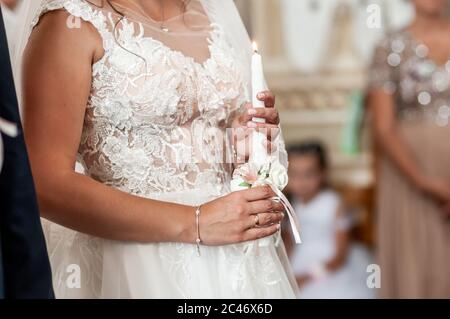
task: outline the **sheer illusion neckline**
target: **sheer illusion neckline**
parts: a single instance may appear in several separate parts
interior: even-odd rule
[[[212,48],[215,40],[214,33],[218,32],[219,28],[217,24],[213,23],[208,19],[206,25],[193,32],[201,32],[207,30],[204,40],[206,42],[207,56],[203,61],[199,61],[194,57],[187,54],[180,50],[173,48],[169,45],[151,35],[147,35],[143,34],[139,39],[150,41],[161,47],[170,54],[175,55],[193,64],[197,67],[204,68],[213,59]],[[134,17],[132,18],[126,15],[123,16],[122,21],[128,23],[138,25],[143,31],[146,26],[155,27],[145,21],[147,20],[158,25],[162,22],[154,19],[149,15],[144,15],[141,13],[135,11],[124,5],[118,4],[133,15],[137,13],[138,17]],[[200,14],[194,10],[191,10],[187,7],[185,12],[172,16],[164,20],[165,23],[169,23],[186,14]],[[203,5],[200,4],[202,12],[204,10]],[[185,33],[183,32],[177,32],[178,35]],[[102,60],[101,58],[98,62]]]
[[[215,42],[214,37],[214,33],[218,31],[218,25],[210,22],[208,26],[211,30],[207,32],[209,33],[205,39],[208,51],[208,57],[202,61],[198,61],[193,57],[184,53],[180,50],[175,49],[171,47],[162,41],[157,39],[152,36],[147,35],[143,35],[141,39],[151,41],[160,46],[165,50],[170,53],[178,56],[190,62],[196,66],[204,69],[209,62],[213,59],[212,47]],[[144,27],[142,22],[135,22],[131,21],[133,23],[137,23],[140,27]]]
[[[191,13],[188,7],[186,7],[186,11],[182,12],[179,13],[166,18],[163,20],[159,20],[154,18],[150,15],[145,13],[142,8],[138,8],[138,5],[135,4],[131,1],[127,1],[127,2],[131,3],[135,6],[136,10],[133,9],[121,3],[114,4],[122,8],[131,13],[139,15],[142,19],[147,19],[151,22],[156,24],[160,24],[164,22],[170,22],[178,18],[187,13]]]
[[[146,35],[141,36],[140,39],[150,41],[164,49],[167,52],[172,55],[175,55],[189,62],[196,67],[200,68],[205,70],[208,63],[214,59],[212,47],[214,46],[216,41],[215,38],[214,33],[218,33],[220,29],[218,25],[214,23],[209,23],[208,27],[211,29],[208,33],[208,35],[206,38],[207,47],[209,56],[203,61],[198,61],[193,57],[186,54],[179,50],[173,48],[166,44],[162,41],[157,39],[152,36]],[[106,60],[107,56],[106,51],[101,58],[93,64],[93,68],[94,67],[101,64]],[[125,17],[123,20],[129,23],[134,23],[143,28],[142,22],[132,21]]]

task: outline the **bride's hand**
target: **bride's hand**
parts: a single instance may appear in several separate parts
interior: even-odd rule
[[[265,108],[254,108],[251,103],[246,103],[246,112],[240,116],[239,120],[241,125],[246,126],[250,128],[256,128],[277,129],[280,122],[279,114],[275,107],[275,95],[269,91],[260,92],[257,96],[258,100],[263,101]],[[253,117],[265,119],[265,123],[256,123],[251,121]]]
[[[250,152],[249,147],[250,143],[247,140],[251,132],[255,129],[267,135],[267,144],[265,145],[270,153],[276,151],[275,147],[271,142],[279,133],[279,125],[280,121],[279,114],[275,107],[275,96],[269,91],[259,92],[257,98],[264,102],[265,108],[254,108],[250,102],[245,105],[245,111],[240,114],[233,122],[232,127],[234,130],[234,143],[238,158],[247,159]],[[254,118],[260,118],[265,119],[265,123],[259,123],[251,121]]]
[[[284,207],[280,204],[270,199],[274,194],[270,187],[263,186],[251,189],[235,192],[210,202],[201,207],[200,224],[200,236],[203,244],[208,245],[220,245],[237,243],[262,238],[273,234],[277,232],[280,226],[279,224],[283,218]]]

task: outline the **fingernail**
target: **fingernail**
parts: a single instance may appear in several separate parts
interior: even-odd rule
[[[279,222],[277,225],[277,230],[280,230],[281,226],[281,225]]]
[[[257,126],[257,124],[253,122],[251,122],[251,121],[247,123],[247,127],[252,128],[256,128]]]
[[[249,115],[254,115],[258,112],[254,109],[249,109],[248,112]]]

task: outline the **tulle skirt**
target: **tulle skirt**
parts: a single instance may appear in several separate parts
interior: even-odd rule
[[[256,241],[232,245],[218,246],[201,246],[201,255],[197,254],[196,246],[192,244],[170,243],[148,244],[107,240],[94,237],[74,231],[45,220],[43,222],[53,273],[55,293],[57,298],[215,298],[295,298],[297,288],[282,242],[279,246],[271,245],[260,245],[260,241]],[[148,198],[189,205],[198,205],[214,199],[206,190],[190,190],[182,192],[152,195]]]

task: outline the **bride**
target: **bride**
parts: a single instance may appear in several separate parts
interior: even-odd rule
[[[25,135],[38,194],[53,272],[55,292],[58,298],[295,298],[295,288],[282,247],[258,244],[258,239],[276,234],[283,216],[283,206],[270,198],[275,195],[268,186],[230,193],[229,186],[233,167],[249,154],[242,145],[248,132],[257,128],[278,128],[278,117],[271,92],[261,92],[258,97],[267,107],[257,110],[247,103],[250,99],[250,44],[245,30],[232,0],[97,0],[44,0],[38,7],[33,0],[25,14],[24,40],[16,56],[21,60],[21,95]],[[285,155],[281,134],[270,134],[268,147]],[[85,174],[74,172],[76,161],[83,164]],[[254,116],[267,119],[266,125],[251,121]],[[244,138],[235,132],[243,127]]]

